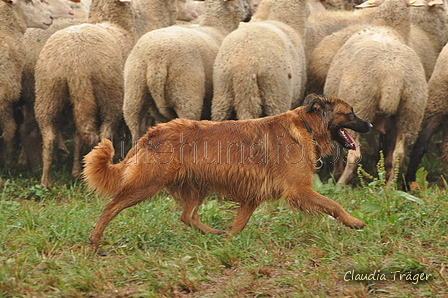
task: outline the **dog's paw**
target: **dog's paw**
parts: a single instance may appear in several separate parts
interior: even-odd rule
[[[227,233],[227,232],[222,230],[216,229],[212,229],[209,233],[216,235],[226,235]]]
[[[355,218],[354,219],[350,225],[347,225],[351,228],[356,229],[361,229],[365,227],[366,225],[365,223]]]

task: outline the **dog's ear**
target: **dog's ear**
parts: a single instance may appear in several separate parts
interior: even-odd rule
[[[311,94],[306,97],[304,102],[305,110],[306,113],[316,112],[322,114],[323,114],[329,110],[329,103],[323,95],[322,95]]]

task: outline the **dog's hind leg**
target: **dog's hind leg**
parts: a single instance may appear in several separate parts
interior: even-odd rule
[[[205,198],[205,194],[199,192],[195,189],[185,187],[179,191],[170,191],[176,201],[181,202],[183,209],[181,217],[181,221],[187,225],[198,229],[204,233],[209,233],[218,235],[225,234],[224,231],[212,228],[203,223],[199,220],[198,213],[199,207]]]
[[[341,205],[331,199],[320,194],[316,192],[310,187],[302,187],[290,193],[286,200],[292,207],[297,208],[304,211],[317,212],[322,212],[328,214],[332,216],[341,222],[345,225],[349,227],[357,229],[365,227],[365,223],[357,219],[344,210]]]
[[[245,204],[240,206],[237,212],[236,216],[234,220],[231,228],[229,232],[230,235],[236,235],[243,230],[250,218],[252,214],[258,206],[258,204]]]
[[[148,188],[132,189],[121,193],[117,196],[109,203],[107,205],[102,213],[91,234],[89,239],[92,246],[96,249],[98,248],[100,239],[102,238],[103,232],[108,223],[123,210],[139,203],[154,195],[161,187],[156,186],[152,186]]]

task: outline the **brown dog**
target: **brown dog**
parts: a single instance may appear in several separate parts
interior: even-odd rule
[[[356,116],[350,106],[338,98],[313,95],[307,97],[303,106],[279,115],[251,120],[216,122],[179,119],[152,127],[147,132],[128,153],[125,159],[119,164],[110,164],[114,151],[110,140],[104,140],[89,153],[85,157],[84,177],[87,184],[98,192],[113,197],[101,215],[90,237],[91,242],[96,248],[107,224],[121,211],[153,196],[164,186],[183,208],[181,219],[185,224],[195,227],[205,233],[221,234],[225,231],[210,228],[198,219],[198,208],[208,193],[215,191],[226,198],[239,204],[239,208],[230,231],[232,235],[239,233],[245,226],[254,210],[265,200],[285,198],[290,205],[301,210],[327,213],[351,228],[363,228],[365,224],[349,214],[336,202],[312,190],[313,174],[318,157],[329,153],[333,139],[349,150],[356,148],[353,139],[344,128],[348,128],[358,132],[368,132],[372,125]]]

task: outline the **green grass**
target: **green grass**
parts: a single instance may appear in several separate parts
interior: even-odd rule
[[[10,173],[3,171],[0,196],[0,297],[300,297],[448,297],[448,197],[446,188],[433,186],[414,193],[423,203],[415,202],[413,197],[384,187],[379,183],[368,183],[362,188],[341,187],[317,181],[315,188],[321,193],[337,201],[354,216],[366,222],[368,226],[363,230],[352,230],[323,215],[309,215],[289,209],[283,200],[265,203],[253,214],[246,229],[234,238],[212,235],[204,235],[180,222],[180,211],[166,193],[162,192],[152,199],[122,212],[106,228],[99,254],[94,253],[88,243],[88,236],[109,198],[98,197],[78,182],[71,182],[65,175],[55,177],[56,182],[50,191],[39,187],[37,175]],[[226,229],[234,214],[234,205],[209,198],[201,209],[201,219],[211,226]],[[353,281],[357,274],[369,275],[376,272],[382,274],[386,280]],[[416,282],[411,278],[422,275],[430,280]]]

